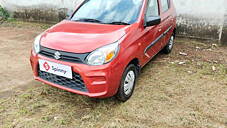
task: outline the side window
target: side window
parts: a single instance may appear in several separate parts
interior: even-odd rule
[[[169,9],[169,0],[161,0],[162,7],[162,11],[165,12]]]
[[[148,5],[146,13],[146,18],[151,17],[159,16],[159,10],[158,1],[156,0],[149,0],[148,3]]]

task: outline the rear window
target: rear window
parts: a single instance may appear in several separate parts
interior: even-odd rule
[[[169,0],[161,0],[162,7],[162,11],[165,12],[169,9]]]

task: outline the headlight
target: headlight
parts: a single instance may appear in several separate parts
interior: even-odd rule
[[[112,44],[111,44],[100,48],[96,50],[89,54],[86,60],[87,62],[87,64],[92,65],[102,65],[112,61],[117,55],[119,50],[119,43],[117,42]]]
[[[36,37],[34,41],[33,48],[36,54],[40,52],[40,45],[41,35],[40,35]]]

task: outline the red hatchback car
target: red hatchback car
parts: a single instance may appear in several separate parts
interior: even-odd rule
[[[164,53],[170,53],[173,47],[176,28],[176,12],[172,0],[85,0],[76,10],[71,17],[50,28],[38,36],[36,37],[30,59],[35,78],[35,79],[55,87],[71,92],[96,98],[103,98],[115,96],[122,101],[127,101],[132,95],[135,85],[135,83],[141,68],[147,64],[154,56],[162,50]]]

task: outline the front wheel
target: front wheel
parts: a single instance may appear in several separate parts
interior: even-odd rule
[[[138,72],[136,66],[132,64],[130,64],[126,69],[124,73],[123,74],[123,75],[120,85],[119,89],[116,95],[116,96],[120,101],[124,102],[128,100],[132,95],[135,87],[136,79],[137,81]]]
[[[167,54],[171,53],[172,49],[173,49],[174,41],[175,38],[173,34],[170,38],[170,39],[167,45],[164,47],[163,51],[166,55]]]

